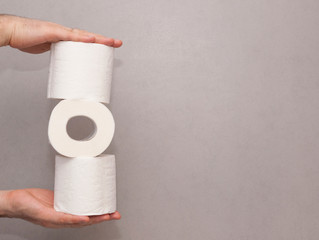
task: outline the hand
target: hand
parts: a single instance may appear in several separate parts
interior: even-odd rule
[[[119,47],[123,44],[121,40],[105,37],[104,36],[77,29],[68,28],[55,23],[31,19],[8,15],[0,15],[0,46],[10,45],[11,47],[19,49],[22,51],[30,53],[42,53],[50,50],[51,43],[61,41],[74,41],[103,44],[114,47]]]
[[[78,216],[55,211],[53,207],[53,198],[54,196],[53,191],[44,189],[26,189],[7,191],[2,191],[2,195],[0,195],[0,212],[4,213],[6,217],[11,217],[20,218],[45,227],[52,228],[79,227],[81,227],[110,220],[119,220],[121,217],[119,212],[96,216]]]

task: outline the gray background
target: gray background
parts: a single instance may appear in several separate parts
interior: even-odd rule
[[[167,239],[268,240],[281,239],[298,240],[319,239],[319,52],[319,0],[251,0],[243,1],[191,0],[85,1],[39,0],[33,1],[1,0],[1,12],[52,21],[72,27],[83,29],[122,39],[125,45],[116,51],[111,108],[117,124],[116,134],[108,152],[115,153],[117,158],[118,209],[122,214],[122,221],[104,223],[81,229],[46,229],[18,219],[0,219],[0,240],[115,239]],[[36,187],[53,189],[54,176],[54,152],[47,141],[47,126],[49,115],[56,102],[46,99],[49,54],[29,55],[6,47],[0,49],[0,189]]]

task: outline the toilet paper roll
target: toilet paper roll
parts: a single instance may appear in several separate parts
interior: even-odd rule
[[[99,155],[108,147],[112,140],[114,134],[115,126],[114,120],[112,114],[106,106],[98,102],[77,100],[63,100],[56,105],[51,114],[48,127],[48,134],[50,143],[56,151],[65,156],[72,157],[90,157]],[[92,136],[84,140],[75,140],[70,137],[67,132],[67,124],[70,119],[76,116],[84,116],[90,118],[95,124],[95,131]]]
[[[116,178],[115,155],[102,155],[95,157],[69,158],[57,155],[56,157],[55,174],[54,199],[54,207],[56,211],[78,215],[99,215],[108,213],[112,213],[116,211]]]
[[[49,72],[48,93],[48,98],[69,99],[84,99],[93,100],[106,103],[109,103],[112,77],[113,61],[113,56],[114,48],[101,44],[64,41],[51,44],[51,56]]]

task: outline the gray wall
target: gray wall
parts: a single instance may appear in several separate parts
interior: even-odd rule
[[[86,228],[56,230],[46,229],[18,219],[0,219],[0,240],[121,239],[163,239],[270,240],[279,239],[300,240],[319,239],[319,13],[319,0],[249,0],[245,1],[189,0],[87,1],[37,0],[31,1],[1,0],[1,12],[48,20],[122,39],[125,46],[117,50],[111,107],[117,126],[115,137],[109,151],[117,156],[118,209],[124,218],[117,222],[107,222]],[[0,48],[0,189],[36,187],[53,189],[54,176],[54,152],[47,141],[47,126],[49,115],[56,102],[46,99],[49,54],[30,55],[8,48]]]

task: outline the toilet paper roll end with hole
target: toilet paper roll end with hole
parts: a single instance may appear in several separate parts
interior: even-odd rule
[[[69,157],[91,157],[96,156],[105,151],[112,141],[115,129],[115,124],[113,116],[109,109],[101,103],[92,101],[74,100],[63,100],[56,105],[51,114],[49,122],[48,131],[49,141],[55,150],[62,155]],[[80,141],[72,139],[68,134],[66,127],[69,120],[76,116],[84,116],[90,118],[94,123],[96,127],[95,132],[90,138]]]

